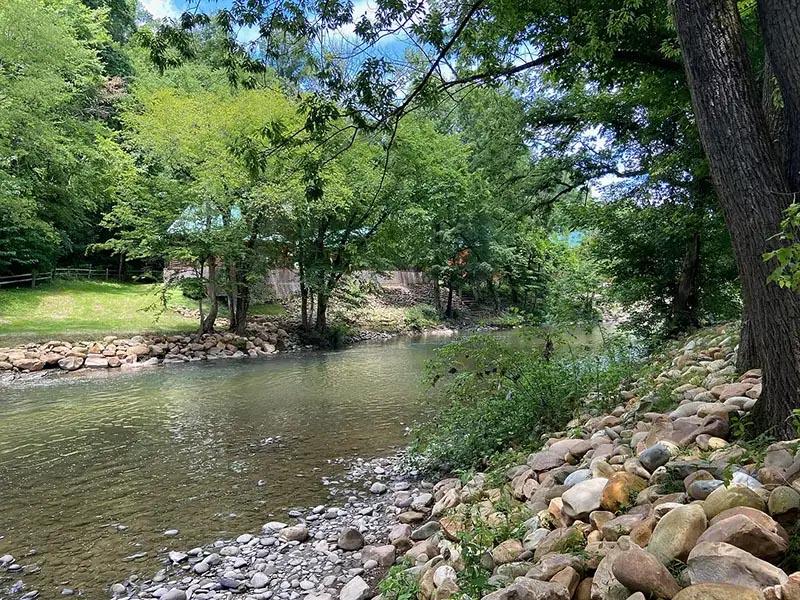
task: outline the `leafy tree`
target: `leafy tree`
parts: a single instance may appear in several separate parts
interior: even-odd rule
[[[98,57],[98,49],[109,40],[102,12],[91,10],[76,0],[10,0],[0,5],[0,175],[0,209],[5,216],[0,227],[0,271],[51,269],[60,257],[80,254],[95,235],[96,213],[109,204],[115,193],[114,165],[123,158],[110,130],[101,122],[92,118],[104,82],[103,67]]]

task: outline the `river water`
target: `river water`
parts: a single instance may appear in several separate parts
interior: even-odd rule
[[[280,355],[268,360],[219,361],[130,372],[106,372],[0,390],[0,537],[0,555],[11,552],[20,564],[42,569],[37,573],[20,577],[0,575],[0,592],[19,578],[46,598],[56,597],[63,586],[83,590],[91,598],[105,598],[108,585],[134,572],[154,573],[160,565],[159,553],[165,549],[188,548],[253,530],[292,507],[322,503],[329,496],[321,478],[339,476],[345,469],[337,459],[379,455],[404,442],[405,428],[422,413],[425,402],[420,377],[425,362],[443,338],[359,345],[343,351]],[[179,529],[177,539],[163,536],[167,529]],[[145,552],[147,556],[128,563],[124,558]]]
[[[0,594],[18,579],[47,598],[56,598],[64,586],[80,590],[89,598],[106,598],[108,585],[133,573],[155,573],[167,549],[185,549],[259,529],[264,522],[283,517],[289,508],[326,502],[329,493],[322,480],[344,474],[343,459],[377,456],[405,443],[406,427],[425,414],[429,403],[420,380],[425,362],[445,338],[435,337],[375,344],[361,344],[344,351],[278,355],[272,359],[206,362],[131,372],[99,372],[0,390],[0,556],[9,552],[33,574],[0,573]],[[178,537],[165,537],[165,530],[179,529]]]

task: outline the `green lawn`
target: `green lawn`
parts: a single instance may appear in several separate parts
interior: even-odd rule
[[[111,283],[107,282],[58,280],[33,289],[0,289],[0,346],[23,341],[46,341],[52,339],[75,339],[83,337],[113,334],[128,335],[152,332],[184,332],[196,329],[197,322],[168,309],[161,314],[147,308],[159,305],[158,286],[146,284]],[[185,298],[175,289],[169,294],[169,305],[195,307],[193,302]]]

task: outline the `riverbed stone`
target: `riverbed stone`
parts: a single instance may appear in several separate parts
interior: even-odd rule
[[[360,531],[357,528],[349,527],[342,530],[339,535],[337,541],[338,548],[348,551],[352,551],[360,549],[364,546],[365,540]]]
[[[680,586],[664,565],[650,553],[632,546],[629,550],[620,553],[613,562],[612,571],[617,580],[631,592],[641,592],[647,596],[669,599],[673,598],[680,590]]]
[[[359,576],[355,576],[342,588],[339,594],[339,600],[366,600],[370,595],[370,587],[363,578]]]
[[[758,558],[747,552],[724,542],[705,542],[696,546],[689,555],[687,573],[691,584],[704,583],[723,583],[758,589],[768,586],[783,584],[788,580],[787,574],[778,567]]]
[[[57,361],[58,367],[63,370],[70,371],[74,371],[80,368],[84,365],[84,358],[77,356],[67,356]]]
[[[160,597],[160,600],[186,600],[187,596],[185,591],[178,588],[172,588]]]
[[[717,515],[727,509],[740,506],[745,506],[754,508],[761,511],[766,510],[766,505],[764,501],[756,492],[745,486],[731,486],[727,487],[720,487],[711,492],[704,502],[703,507],[708,519],[712,519]]]
[[[548,582],[541,581],[524,577],[518,577],[511,585],[486,595],[482,600],[570,600],[570,594],[566,587],[558,583]]]
[[[766,559],[775,559],[782,555],[788,548],[788,542],[776,533],[777,529],[777,523],[765,526],[743,514],[736,514],[714,523],[698,538],[697,543],[710,542],[725,542],[748,552],[759,558]],[[768,515],[762,513],[765,520],[773,521]]]
[[[693,585],[683,589],[672,600],[764,600],[764,596],[759,590],[735,585],[708,583]]]
[[[703,507],[698,504],[690,504],[672,509],[667,514],[663,516],[654,529],[646,549],[663,564],[669,564],[673,559],[685,560],[701,535],[707,529],[707,519]]]
[[[292,541],[303,542],[307,540],[309,536],[308,528],[304,525],[301,524],[284,528],[280,530],[279,535],[282,538],[287,541]]]
[[[581,482],[572,487],[564,492],[562,496],[563,506],[563,513],[573,519],[577,519],[588,516],[588,514],[600,508],[603,491],[609,479],[598,477]]]

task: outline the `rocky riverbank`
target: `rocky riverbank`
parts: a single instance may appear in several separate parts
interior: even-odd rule
[[[133,579],[112,589],[117,598],[214,599],[241,597],[251,599],[363,600],[379,595],[386,600],[415,598],[437,600],[465,595],[493,600],[643,600],[650,598],[682,600],[800,600],[797,518],[800,513],[800,442],[740,441],[747,413],[758,401],[761,390],[761,371],[735,373],[735,336],[723,328],[700,334],[661,358],[663,369],[619,390],[619,404],[606,414],[592,414],[596,399],[587,397],[585,414],[575,417],[566,430],[548,436],[541,448],[515,463],[465,478],[447,478],[433,484],[409,480],[396,459],[364,464],[345,502],[292,513],[296,523],[266,523],[262,531],[190,551],[170,553],[170,564],[149,581]]]
[[[396,547],[387,540],[406,531],[394,526],[399,514],[410,505],[421,509],[433,503],[432,484],[416,480],[413,474],[403,470],[401,453],[390,457],[357,461],[342,480],[329,482],[332,497],[328,504],[290,511],[291,523],[272,521],[264,524],[261,531],[245,533],[234,539],[217,541],[203,548],[169,551],[165,558],[165,567],[148,580],[134,575],[126,581],[113,584],[110,589],[111,596],[118,599],[203,600],[220,600],[238,596],[253,600],[313,598],[321,600],[340,596],[348,598],[362,597],[395,561]]]
[[[398,566],[383,585],[388,600],[402,596],[441,600],[466,594],[491,600],[643,600],[651,598],[682,600],[800,600],[800,580],[797,523],[800,506],[800,440],[772,443],[767,439],[739,441],[748,411],[757,403],[761,390],[761,372],[735,373],[735,340],[728,330],[718,329],[696,337],[667,356],[663,371],[619,392],[619,403],[609,414],[591,415],[592,399],[587,399],[587,412],[571,421],[566,432],[554,432],[539,450],[498,471],[474,474],[468,481],[446,479],[434,485],[432,509],[401,513],[400,521],[413,521],[431,536],[396,545]]]
[[[0,374],[9,379],[16,374],[51,372],[72,372],[84,369],[127,369],[193,361],[267,356],[297,347],[297,342],[283,329],[276,324],[268,321],[251,324],[247,336],[240,336],[230,333],[173,335],[139,335],[130,337],[106,336],[102,339],[71,342],[58,340],[6,348],[0,347]]]

